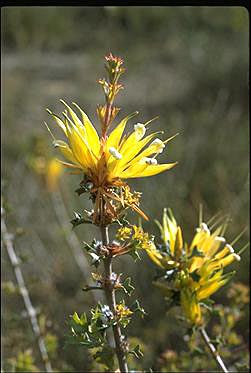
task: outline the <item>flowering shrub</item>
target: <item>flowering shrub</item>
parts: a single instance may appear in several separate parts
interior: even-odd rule
[[[171,306],[180,306],[184,317],[194,332],[199,331],[202,338],[210,350],[219,367],[224,371],[228,371],[219,353],[207,334],[205,327],[208,322],[206,312],[213,309],[209,297],[228,282],[234,272],[224,273],[224,269],[234,261],[239,261],[241,250],[236,254],[231,244],[226,243],[225,235],[226,223],[218,224],[213,219],[207,224],[201,220],[190,245],[184,241],[181,227],[177,223],[171,211],[164,210],[162,225],[158,223],[161,234],[161,244],[156,244],[153,236],[143,230],[142,226],[133,225],[127,219],[126,214],[129,207],[148,221],[148,216],[139,208],[141,193],[132,191],[126,179],[152,176],[173,168],[177,162],[158,164],[157,157],[164,149],[167,142],[173,139],[176,135],[172,136],[165,140],[158,138],[156,133],[145,136],[149,125],[155,118],[145,123],[135,123],[133,132],[124,134],[127,122],[139,112],[129,115],[118,123],[112,131],[110,127],[121,109],[114,105],[115,97],[123,87],[118,81],[125,71],[122,59],[111,54],[106,59],[107,79],[99,79],[105,98],[105,104],[97,106],[97,113],[101,129],[100,136],[86,114],[76,103],[72,103],[76,111],[62,99],[61,101],[65,108],[61,117],[49,110],[48,111],[63,132],[68,142],[56,139],[46,124],[52,136],[54,145],[66,159],[58,161],[72,173],[82,175],[82,180],[77,191],[78,195],[88,194],[93,204],[93,210],[76,213],[72,221],[73,227],[83,224],[94,224],[100,228],[101,241],[94,239],[91,244],[85,243],[84,249],[90,256],[97,271],[91,274],[95,285],[88,285],[82,290],[105,291],[106,303],[99,302],[91,311],[91,315],[74,313],[69,320],[70,334],[67,342],[81,345],[94,350],[93,358],[109,370],[113,370],[118,365],[121,372],[129,372],[127,360],[130,353],[139,358],[142,354],[139,344],[131,347],[123,331],[137,311],[143,316],[145,312],[137,300],[127,306],[124,298],[118,303],[116,299],[117,291],[121,290],[129,297],[134,289],[131,283],[131,278],[125,278],[114,272],[112,266],[114,258],[126,254],[132,255],[135,259],[139,258],[139,252],[146,251],[149,257],[162,270],[154,284],[160,288]],[[112,225],[117,226],[116,239],[110,241],[108,228]],[[97,272],[102,262],[104,271]],[[175,352],[171,358],[175,360]]]

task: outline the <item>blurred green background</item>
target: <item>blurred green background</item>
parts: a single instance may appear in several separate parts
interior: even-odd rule
[[[102,92],[96,81],[104,75],[104,56],[110,52],[123,58],[127,71],[122,80],[125,87],[116,103],[122,108],[120,118],[137,109],[140,113],[136,120],[142,122],[158,115],[159,119],[151,125],[154,130],[164,130],[166,138],[178,132],[179,136],[169,143],[161,161],[179,161],[178,166],[158,176],[129,182],[135,189],[143,192],[141,208],[153,219],[143,228],[157,235],[154,219],[160,219],[163,207],[170,206],[184,230],[186,240],[190,241],[198,221],[199,204],[203,203],[205,220],[220,211],[231,216],[226,236],[230,242],[244,227],[249,226],[248,34],[248,12],[243,7],[108,7],[2,7],[2,104],[3,194],[7,212],[8,227],[13,233],[20,226],[24,232],[15,239],[16,251],[22,259],[22,269],[35,307],[46,319],[46,330],[56,337],[58,345],[52,341],[51,357],[54,368],[60,371],[76,371],[91,369],[91,358],[84,349],[73,347],[64,348],[64,336],[67,332],[66,317],[76,311],[87,311],[93,303],[92,295],[80,291],[86,281],[74,258],[64,232],[69,229],[73,211],[79,211],[91,205],[85,196],[78,197],[74,192],[80,180],[79,176],[62,176],[60,184],[61,194],[48,194],[42,181],[28,165],[38,141],[48,143],[47,156],[56,154],[50,146],[50,137],[42,122],[47,121],[54,128],[45,110],[48,106],[57,114],[64,109],[58,100],[75,101],[86,111],[93,122],[97,124],[96,105],[103,102]],[[131,274],[136,287],[134,298],[138,298],[148,314],[145,319],[132,321],[128,332],[131,336],[140,338],[145,347],[145,358],[139,363],[131,363],[142,368],[154,367],[159,354],[168,348],[179,351],[185,347],[182,328],[177,328],[171,316],[166,316],[164,302],[152,284],[155,268],[144,255],[142,261],[134,263],[130,257],[123,257],[115,262],[115,270]],[[41,368],[29,321],[25,315],[22,299],[15,294],[3,294],[3,367],[22,350],[33,347],[36,362]],[[249,276],[249,248],[242,257],[242,261],[234,266],[237,270],[236,279],[247,284]],[[75,239],[89,241],[99,233],[95,228],[81,226],[75,229]],[[3,256],[3,281],[16,283],[5,250]],[[247,321],[238,326],[244,339],[248,340]],[[237,249],[242,247],[249,239],[248,230],[236,245]],[[224,287],[214,299],[225,302]]]

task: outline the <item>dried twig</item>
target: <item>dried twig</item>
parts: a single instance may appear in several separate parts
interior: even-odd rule
[[[3,246],[5,246],[12,266],[14,270],[15,275],[20,293],[23,299],[26,310],[29,316],[34,334],[37,339],[39,348],[46,372],[52,372],[52,369],[51,365],[43,337],[38,323],[36,312],[31,302],[30,296],[27,288],[25,284],[23,276],[20,265],[20,262],[15,252],[13,244],[13,235],[8,233],[6,223],[4,217],[4,210],[1,206],[1,224],[2,240]]]
[[[217,351],[215,347],[211,341],[205,329],[201,327],[200,332],[200,333],[206,345],[207,345],[212,356],[215,360],[223,372],[227,373],[229,372],[224,363],[222,359]]]

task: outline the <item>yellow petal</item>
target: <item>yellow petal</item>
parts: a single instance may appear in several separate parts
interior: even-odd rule
[[[59,117],[50,110],[48,108],[47,111],[56,121],[58,125],[63,131],[66,135],[66,128],[65,124],[61,119],[60,117]]]
[[[211,282],[203,287],[197,291],[197,294],[198,300],[201,300],[209,297],[214,293],[220,288],[225,285],[228,280],[229,279],[225,279],[221,281],[219,281]]]
[[[201,311],[200,306],[196,297],[195,293],[186,288],[185,288],[181,290],[180,300],[181,302],[181,306],[185,315],[193,324],[197,324],[197,325],[201,323]]]
[[[236,261],[234,260],[240,261],[240,256],[234,253],[233,253],[229,255],[228,255],[222,259],[220,261],[220,265],[223,267],[230,265],[233,261]]]
[[[212,273],[208,274],[208,276],[200,277],[199,282],[199,286],[200,288],[206,285],[208,285],[212,283],[213,282],[222,280],[221,279],[222,274],[223,276],[223,270],[221,267],[212,277]]]
[[[138,160],[136,162],[134,157],[140,152],[143,147],[149,143],[156,134],[156,133],[149,135],[144,139],[140,141],[136,141],[134,134],[133,132],[124,142],[122,146],[121,146],[119,150],[122,155],[123,158],[116,164],[111,172],[113,177],[120,177],[121,173],[129,166],[131,166],[135,165],[139,163]]]
[[[109,147],[113,147],[118,150],[121,139],[123,133],[126,125],[129,119],[130,119],[136,115],[138,114],[138,112],[134,112],[123,119],[115,128],[110,134],[107,140],[107,149],[111,148]]]
[[[72,104],[77,107],[80,112],[82,116],[82,119],[84,123],[86,131],[87,140],[90,145],[91,149],[92,149],[94,154],[97,156],[99,155],[100,147],[100,140],[96,130],[92,124],[90,120],[83,110],[75,103]]]
[[[182,256],[183,243],[182,232],[180,227],[178,225],[177,230],[175,244],[174,250],[174,254],[175,258],[180,258],[181,254]]]
[[[139,173],[144,171],[145,169],[148,165],[146,164],[142,164],[138,162],[138,163],[134,165],[129,167],[124,171],[122,171],[119,175],[120,178],[129,178],[138,177]]]
[[[89,168],[93,170],[96,170],[97,162],[97,160],[84,136],[81,134],[80,130],[84,128],[78,127],[76,126],[64,112],[64,114],[67,120],[66,123],[67,136],[69,141],[69,144],[74,156],[81,165],[85,168]],[[69,120],[69,125],[68,123]]]
[[[77,161],[72,152],[70,148],[66,142],[60,140],[56,140],[54,143],[54,146],[59,149],[66,159],[72,162],[77,164],[79,167],[80,165]]]
[[[170,169],[175,166],[178,162],[173,162],[175,163],[163,164],[151,165],[147,165],[147,167],[141,171],[140,171],[135,174],[131,174],[130,176],[130,172],[128,176],[124,176],[124,172],[121,177],[124,178],[144,177],[152,176],[158,174],[162,172]]]
[[[215,259],[222,259],[228,255],[229,254],[234,252],[232,248],[230,250],[230,246],[227,245],[215,255]]]
[[[75,164],[73,164],[57,159],[57,161],[64,165],[64,166],[68,168],[72,168],[78,170],[83,171],[83,170],[82,166],[81,168]]]
[[[80,120],[76,114],[71,108],[65,101],[61,99],[60,101],[68,110],[74,122],[77,127],[82,126],[83,128],[83,124]]]
[[[67,127],[67,135],[69,142],[73,155],[79,164],[85,169],[89,168],[88,167],[92,168],[93,164],[91,156],[88,153],[88,149],[85,143],[82,138],[77,131],[73,130],[72,132],[68,126]]]
[[[146,250],[148,255],[153,262],[159,266],[159,267],[164,268],[164,265],[162,263],[162,256],[159,251],[155,248],[151,248],[151,249]]]

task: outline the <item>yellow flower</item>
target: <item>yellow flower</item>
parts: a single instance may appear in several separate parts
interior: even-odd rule
[[[169,270],[172,268],[178,268],[175,285],[180,292],[180,299],[183,310],[188,319],[193,323],[199,324],[201,321],[201,314],[199,302],[209,297],[229,281],[230,277],[232,276],[233,272],[225,274],[223,272],[225,267],[229,265],[235,260],[240,261],[240,256],[234,252],[233,247],[227,243],[225,238],[220,235],[223,233],[223,226],[219,226],[212,233],[206,223],[202,222],[197,229],[190,245],[183,243],[181,229],[177,224],[175,219],[169,210],[169,217],[164,209],[163,220],[163,224],[158,223],[161,232],[161,236],[163,244],[159,250],[154,244],[147,252],[152,261],[163,269]]]
[[[142,228],[135,225],[133,225],[129,227],[122,227],[118,229],[116,236],[116,238],[122,241],[128,241],[125,246],[135,249],[139,249],[150,250],[153,244],[152,238],[150,237],[148,233],[144,232]]]
[[[155,133],[145,136],[147,126],[151,121],[144,124],[139,123],[135,125],[132,133],[125,135],[123,134],[127,123],[129,119],[135,116],[137,112],[130,115],[123,119],[107,137],[106,133],[100,137],[88,117],[80,107],[75,103],[72,104],[78,109],[78,116],[75,112],[68,104],[61,100],[66,109],[63,113],[63,119],[48,110],[66,137],[68,142],[54,139],[54,146],[59,149],[67,161],[60,161],[64,166],[72,170],[72,173],[81,173],[85,175],[85,179],[89,186],[89,190],[93,195],[95,202],[93,220],[99,222],[104,216],[104,202],[109,207],[110,215],[116,217],[116,210],[110,202],[110,200],[117,201],[124,207],[129,206],[148,220],[147,216],[142,212],[138,206],[138,196],[128,193],[127,185],[124,179],[152,176],[172,168],[178,162],[162,164],[158,164],[156,157],[165,147],[166,143],[177,135],[173,136],[164,141],[156,138],[157,133]],[[115,188],[121,188],[119,193]],[[130,202],[130,199],[135,200]]]
[[[182,308],[184,313],[188,320],[190,320],[193,324],[197,324],[197,325],[201,323],[201,309],[196,297],[196,293],[195,293],[188,288],[184,288],[181,290],[180,297],[181,306]]]
[[[46,169],[46,181],[47,187],[50,192],[57,190],[58,186],[58,181],[63,171],[63,166],[54,158],[53,158],[48,161]]]
[[[164,141],[156,138],[156,132],[144,137],[147,124],[137,124],[133,133],[127,135],[123,135],[127,121],[138,113],[133,113],[122,120],[109,135],[101,139],[88,117],[80,107],[74,103],[73,104],[79,111],[80,117],[76,114],[68,104],[61,100],[67,110],[63,112],[64,120],[49,111],[67,138],[68,142],[60,140],[55,140],[54,144],[61,152],[68,162],[62,162],[65,166],[74,170],[74,172],[84,173],[96,188],[104,188],[108,186],[121,185],[120,180],[125,179],[151,176],[172,168],[177,162],[173,163],[161,164],[157,163],[156,156],[163,151],[167,142],[171,140],[174,136]]]
[[[167,209],[164,209],[163,215],[162,226],[157,220],[156,222],[159,227],[163,244],[163,251],[158,250],[154,244],[151,247],[147,252],[150,258],[158,265],[163,268],[169,269],[174,268],[179,266],[179,258],[181,257],[183,245],[183,241],[181,228],[177,225],[176,221],[170,209],[169,212],[169,217],[167,213]]]
[[[120,318],[126,318],[131,316],[133,312],[126,306],[125,305],[124,303],[121,303],[116,305],[116,313],[119,319]]]
[[[43,177],[43,181],[45,182],[47,189],[50,193],[58,189],[58,185],[59,179],[62,174],[64,170],[62,164],[58,162],[59,161],[55,158],[48,158],[44,156],[41,156],[37,157],[33,157],[29,159],[29,164],[33,171],[37,174]]]
[[[125,241],[129,239],[130,239],[132,233],[132,229],[128,227],[122,227],[117,230],[117,232],[116,237],[123,241]]]

